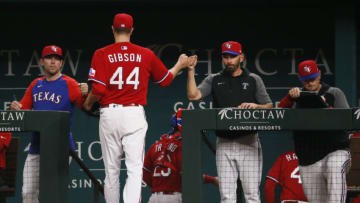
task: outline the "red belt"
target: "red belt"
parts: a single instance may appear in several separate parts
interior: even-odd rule
[[[101,106],[101,108],[105,108],[114,107],[112,108],[117,107],[130,107],[133,106],[131,107],[140,106],[142,105],[133,103],[127,104],[116,104],[112,103],[110,104],[106,104]]]

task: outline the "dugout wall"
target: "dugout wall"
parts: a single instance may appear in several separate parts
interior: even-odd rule
[[[50,111],[0,111],[0,132],[22,132],[26,131],[39,132],[40,136],[40,149],[41,147],[40,156],[41,156],[40,163],[40,176],[39,174],[40,181],[39,190],[40,188],[39,199],[39,203],[68,203],[68,191],[67,187],[68,183],[69,136],[70,112]],[[18,188],[22,188],[19,185]]]

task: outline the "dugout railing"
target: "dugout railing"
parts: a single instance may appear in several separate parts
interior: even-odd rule
[[[68,166],[69,148],[69,125],[70,113],[68,112],[54,111],[0,111],[0,132],[39,132],[40,136],[40,145],[41,149],[40,154],[41,157],[40,162],[40,170],[39,203],[68,203],[68,172],[69,164]]]
[[[246,109],[227,108],[223,109],[189,110],[183,111],[182,117],[182,135],[183,139],[182,158],[182,196],[183,202],[190,203],[203,203],[201,167],[202,159],[201,154],[202,130],[253,130],[262,131],[301,130],[356,130],[360,129],[360,109],[275,109]]]
[[[99,201],[99,193],[101,193],[103,197],[104,195],[104,189],[103,187],[93,174],[91,172],[76,154],[73,150],[70,150],[70,156],[77,162],[80,167],[84,172],[92,181],[94,185],[94,203],[98,203]]]

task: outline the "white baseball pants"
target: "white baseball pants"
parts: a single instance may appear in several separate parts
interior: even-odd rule
[[[40,155],[38,154],[28,154],[26,159],[25,161],[23,173],[23,180],[22,195],[23,203],[37,203],[39,202],[38,198],[39,194],[39,181],[40,161]]]
[[[149,203],[182,203],[182,197],[181,193],[177,192],[176,192],[173,194],[164,194],[161,192],[157,192],[152,194],[148,202]]]
[[[247,203],[261,203],[259,186],[260,186],[262,171],[262,151],[260,142],[257,134],[254,135],[239,136],[239,138],[233,139],[226,139],[219,137],[217,139],[216,162],[219,181],[219,186],[221,199],[221,203],[236,203],[237,178],[240,177],[245,198]]]
[[[346,174],[350,167],[350,153],[345,150],[338,150],[331,153],[326,156],[321,160],[311,165],[307,166],[299,166],[300,170],[302,185],[305,194],[309,202],[324,203],[345,203],[346,199]]]
[[[123,197],[124,203],[137,203],[141,201],[142,170],[144,157],[145,137],[148,126],[145,115],[145,112],[142,106],[130,106],[124,107],[121,105],[109,105],[109,108],[101,108],[100,112],[99,133],[102,153],[105,169],[105,181],[104,192],[106,203],[120,203],[120,184],[119,180],[122,154],[125,152],[125,162],[127,170],[127,178],[123,192]]]

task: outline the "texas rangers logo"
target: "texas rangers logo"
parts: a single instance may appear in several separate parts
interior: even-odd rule
[[[356,115],[356,120],[359,120],[360,116],[360,109],[357,109],[354,113],[355,117]]]
[[[55,52],[57,52],[57,48],[54,46],[52,46],[51,49]]]
[[[225,46],[226,48],[231,49],[231,44],[230,43],[226,43]]]
[[[309,66],[305,66],[304,69],[306,72],[310,73],[311,71],[311,67]]]
[[[249,85],[249,83],[243,82],[242,85],[244,90],[246,90]]]

